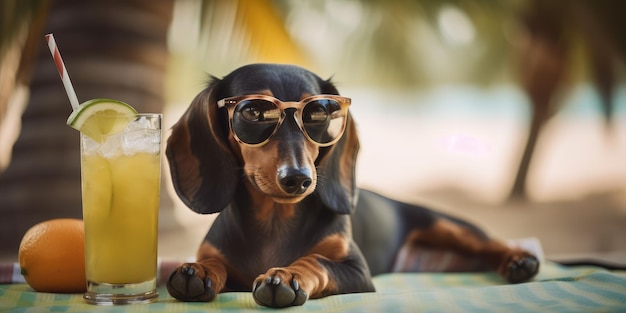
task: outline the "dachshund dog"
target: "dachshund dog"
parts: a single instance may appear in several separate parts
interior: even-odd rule
[[[350,98],[341,97],[333,84],[300,67],[274,64],[252,64],[240,68],[221,79],[213,78],[208,87],[199,94],[172,130],[166,151],[176,192],[183,202],[194,211],[203,214],[220,213],[199,248],[196,262],[181,264],[170,276],[167,282],[168,293],[180,301],[211,301],[222,291],[251,291],[254,299],[260,306],[277,307],[302,305],[307,299],[339,294],[375,291],[371,277],[379,273],[417,271],[498,271],[508,282],[516,283],[530,280],[538,272],[539,260],[526,251],[509,247],[486,236],[482,231],[468,223],[423,207],[398,202],[355,186],[355,165],[359,144],[354,122],[349,112]]]

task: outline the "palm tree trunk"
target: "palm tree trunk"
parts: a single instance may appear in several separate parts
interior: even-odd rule
[[[104,0],[94,1],[72,0],[58,0],[53,2],[45,26],[44,32],[35,37],[41,41],[33,69],[29,100],[22,118],[22,131],[13,149],[12,162],[0,178],[0,232],[1,242],[0,251],[16,252],[21,237],[28,228],[37,222],[54,217],[81,217],[80,166],[78,132],[66,126],[65,121],[72,110],[43,37],[45,33],[53,32],[80,101],[96,98],[112,98],[124,101],[132,105],[140,112],[161,112],[164,105],[164,79],[168,55],[166,38],[173,11],[173,0],[144,1],[140,0]]]
[[[533,155],[534,155],[539,136],[547,119],[542,119],[538,116],[534,115],[531,124],[529,133],[515,179],[509,198],[510,200],[525,199],[527,195],[527,179]]]
[[[538,139],[545,124],[558,110],[560,104],[554,100],[567,74],[567,48],[564,36],[564,19],[555,17],[561,8],[558,2],[550,2],[539,0],[530,1],[529,11],[522,17],[527,31],[527,39],[520,47],[519,69],[521,86],[528,96],[532,107],[532,116],[529,134],[512,189],[509,195],[509,200],[523,199],[527,198],[527,178]]]

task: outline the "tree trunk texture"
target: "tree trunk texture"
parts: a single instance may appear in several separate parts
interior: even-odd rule
[[[166,38],[173,11],[173,0],[144,1],[140,0],[57,0],[52,2],[43,33],[33,37],[41,41],[35,60],[30,87],[30,97],[22,119],[22,130],[13,150],[12,161],[6,171],[0,175],[0,251],[16,252],[21,238],[27,229],[36,223],[50,218],[82,216],[81,203],[79,133],[64,123],[71,112],[71,107],[43,35],[53,32],[80,102],[95,98],[113,98],[129,103],[140,112],[162,112],[164,104],[164,81],[168,55]]]
[[[527,198],[527,180],[536,146],[545,123],[557,112],[560,105],[555,101],[555,96],[563,83],[567,73],[567,44],[564,37],[564,22],[562,18],[563,14],[558,14],[560,7],[557,2],[553,3],[540,0],[532,2],[526,15],[522,17],[527,33],[527,39],[520,49],[519,67],[520,71],[520,82],[521,86],[528,96],[532,109],[532,115],[529,133],[525,147],[511,192],[508,200],[523,199]]]

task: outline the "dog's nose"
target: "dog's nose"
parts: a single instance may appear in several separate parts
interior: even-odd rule
[[[303,194],[312,183],[311,175],[309,170],[303,169],[299,169],[291,168],[289,169],[283,169],[279,170],[278,176],[278,180],[281,188],[287,193],[292,194]]]

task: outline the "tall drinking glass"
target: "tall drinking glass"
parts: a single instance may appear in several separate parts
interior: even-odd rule
[[[157,259],[157,237],[160,188],[161,114],[138,114],[126,127],[123,131],[107,137],[100,143],[81,133],[81,165],[83,216],[85,227],[85,250],[87,290],[83,297],[88,303],[105,305],[153,302],[158,296],[156,289]]]

